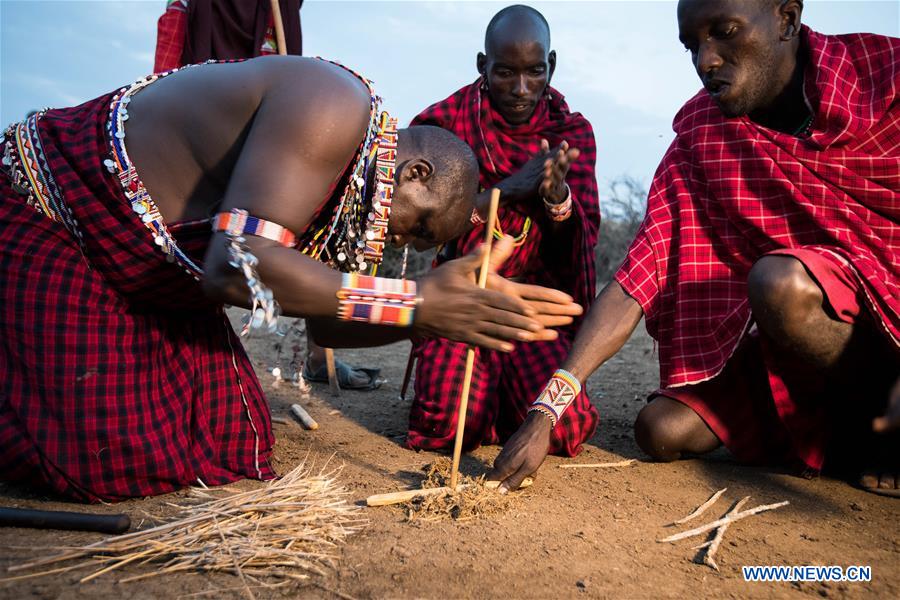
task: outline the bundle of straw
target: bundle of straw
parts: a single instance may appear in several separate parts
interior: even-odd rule
[[[80,561],[72,565],[1,579],[2,582],[85,568],[96,569],[79,581],[85,582],[128,565],[152,565],[152,570],[119,580],[126,582],[167,574],[190,571],[231,573],[239,577],[250,596],[248,580],[265,587],[272,585],[259,579],[288,581],[309,578],[311,573],[322,574],[336,563],[335,547],[349,536],[362,530],[367,523],[359,508],[347,503],[348,491],[336,483],[340,468],[313,473],[313,468],[305,461],[282,478],[250,491],[236,493],[183,509],[179,518],[163,525],[125,535],[111,537],[83,547],[65,549],[54,556],[10,567],[12,572],[34,569],[67,561]],[[208,492],[198,492],[202,497],[211,498]]]

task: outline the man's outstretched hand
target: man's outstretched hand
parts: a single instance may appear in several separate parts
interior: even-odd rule
[[[499,489],[502,494],[517,489],[526,477],[533,476],[545,459],[549,449],[551,426],[550,418],[538,412],[530,412],[518,431],[509,439],[494,462],[494,467],[491,472],[487,474],[486,479],[490,481],[501,481]]]
[[[536,334],[533,340],[549,341],[558,338],[557,330],[548,328],[562,327],[571,324],[574,318],[582,314],[583,310],[581,306],[575,303],[572,297],[561,291],[534,285],[512,282],[496,274],[499,269],[511,255],[515,248],[513,238],[505,236],[494,244],[490,259],[490,271],[487,282],[488,288],[522,300],[528,304],[533,311],[532,318],[539,322],[544,329]]]
[[[419,292],[424,302],[416,309],[414,326],[418,331],[509,353],[514,347],[509,341],[528,342],[538,340],[551,340],[557,338],[557,332],[547,328],[566,324],[583,311],[568,295],[552,289],[510,282],[492,273],[488,279],[488,289],[480,289],[474,284],[486,247],[481,247],[478,251],[444,264],[419,279]],[[490,265],[491,272],[499,268],[513,251],[512,238],[506,237],[494,244]]]
[[[554,204],[560,204],[566,200],[568,193],[565,180],[571,165],[580,155],[580,150],[576,148],[570,148],[567,141],[563,141],[560,146],[551,153],[549,148],[549,144],[546,140],[542,140],[541,146],[546,158],[544,164],[543,178],[539,189],[541,197]]]

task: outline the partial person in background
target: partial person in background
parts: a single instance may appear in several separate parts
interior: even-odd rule
[[[243,59],[267,55],[280,54],[271,0],[169,0],[166,10],[159,20],[154,73],[160,73],[185,65],[214,60]],[[302,55],[302,38],[300,11],[303,0],[278,0],[279,9],[285,42],[285,54]],[[379,369],[351,366],[337,359],[334,366],[341,389],[369,390],[378,388],[383,382]],[[307,356],[303,370],[303,377],[311,382],[327,383],[326,350],[313,341],[307,325]]]
[[[496,237],[506,234],[516,236],[517,249],[503,267],[504,276],[566,291],[587,308],[595,295],[594,249],[597,242],[600,219],[595,169],[596,149],[592,126],[581,114],[570,110],[562,94],[549,85],[556,65],[556,52],[551,50],[550,29],[544,17],[532,8],[515,4],[498,12],[487,25],[484,53],[477,53],[478,79],[420,113],[411,123],[436,125],[457,134],[473,148],[479,161],[482,208],[492,186],[501,188],[503,195]],[[479,350],[476,358],[463,443],[465,449],[505,441],[524,421],[530,404],[556,366],[568,353],[577,325],[561,329],[557,340],[519,345],[510,354]],[[413,351],[418,360],[407,442],[410,448],[435,450],[453,447],[467,346],[445,339],[436,338],[419,341]],[[553,433],[547,448],[553,453],[573,457],[596,429],[599,415],[584,392]],[[448,247],[441,260],[469,252],[484,239],[483,207],[473,230]]]
[[[211,60],[243,59],[279,53],[272,9],[271,0],[169,0],[165,12],[159,19],[154,72],[159,73],[183,66]],[[300,12],[303,0],[278,0],[284,30],[286,54],[302,55],[302,38]]]

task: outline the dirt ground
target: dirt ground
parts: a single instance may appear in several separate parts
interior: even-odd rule
[[[255,591],[257,597],[367,598],[622,597],[626,598],[819,597],[900,597],[900,501],[871,495],[833,479],[806,480],[775,470],[739,466],[722,450],[705,459],[668,464],[645,463],[632,435],[632,423],[648,392],[659,382],[652,343],[642,328],[621,353],[589,380],[588,388],[602,415],[601,427],[575,462],[605,462],[638,457],[637,464],[617,470],[561,469],[564,459],[549,457],[532,488],[519,493],[510,512],[489,520],[408,524],[399,508],[365,508],[371,526],[339,550],[340,560],[333,573],[280,591]],[[304,404],[321,428],[308,432],[293,424],[276,424],[276,464],[283,473],[309,453],[324,459],[331,455],[345,464],[344,480],[357,502],[374,493],[403,489],[419,481],[421,468],[436,456],[402,448],[410,400],[397,399],[410,344],[402,343],[380,349],[337,352],[347,362],[382,367],[388,383],[374,393],[344,392],[335,399],[320,385]],[[80,585],[75,572],[0,585],[0,598],[244,598],[234,576],[193,574],[148,579],[136,584],[117,584],[114,575]],[[751,506],[789,499],[790,506],[743,521],[730,528],[717,555],[720,572],[692,561],[702,537],[665,545],[656,541],[674,531],[664,525],[686,514],[722,486],[729,491],[697,524],[719,517],[735,499],[752,494]],[[742,580],[741,565],[871,565],[871,583],[752,583]],[[0,569],[46,552],[41,546],[83,544],[99,539],[97,534],[9,529],[0,529]],[[273,338],[258,337],[247,342],[276,415],[285,416],[300,392],[288,384],[273,388]],[[164,503],[184,503],[183,493],[86,509],[97,513],[128,512],[139,525],[142,515],[167,516],[175,511]],[[85,508],[51,500],[14,486],[0,484],[0,505],[76,510]],[[482,448],[464,459],[463,471],[475,475],[486,470],[500,448]]]

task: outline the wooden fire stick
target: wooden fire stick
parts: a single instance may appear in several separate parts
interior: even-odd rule
[[[475,351],[474,347],[470,346],[467,353],[463,385],[458,413],[455,443],[451,470],[450,489],[456,489],[458,482],[458,470],[461,454],[470,388],[474,365]],[[500,191],[497,187],[491,191],[489,214],[486,225],[485,242],[486,249],[483,256],[478,283],[479,288],[485,288],[487,280],[491,249],[500,196]]]
[[[271,0],[271,8],[273,16],[273,21],[275,36],[276,36],[277,50],[279,55],[286,55],[287,53],[286,43],[283,23],[280,9],[279,0]]]

